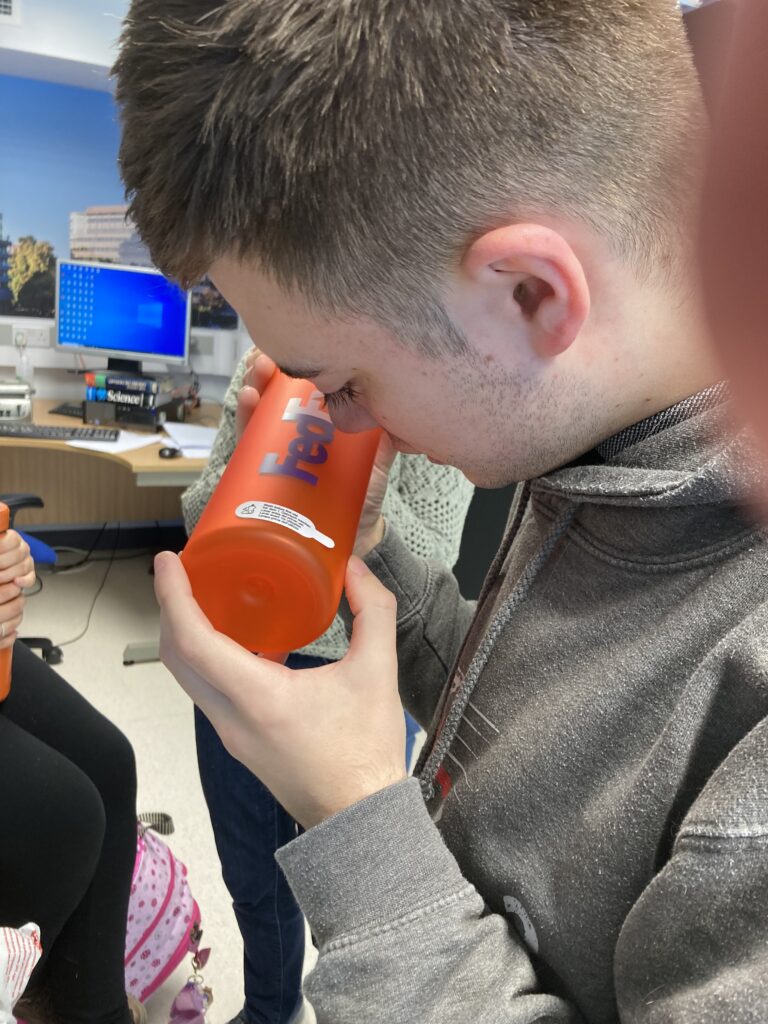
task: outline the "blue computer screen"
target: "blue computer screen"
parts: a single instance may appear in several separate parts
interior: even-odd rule
[[[187,294],[160,274],[105,265],[95,266],[60,260],[57,314],[58,345],[82,348],[111,350],[175,359],[184,358],[187,330]]]

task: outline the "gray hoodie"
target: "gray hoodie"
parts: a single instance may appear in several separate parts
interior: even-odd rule
[[[751,481],[743,438],[729,432],[723,407],[693,417],[627,448],[606,464],[570,466],[520,487],[505,537],[476,609],[460,595],[450,572],[412,556],[391,529],[367,562],[397,597],[401,696],[417,719],[432,726],[416,778],[390,787],[317,826],[281,850],[277,856],[319,943],[319,963],[305,985],[320,1024],[519,1024],[586,1020],[592,1024],[765,1024],[768,1020],[768,582],[766,538],[737,504]]]

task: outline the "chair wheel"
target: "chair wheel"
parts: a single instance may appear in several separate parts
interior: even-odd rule
[[[43,654],[44,660],[51,665],[57,665],[61,663],[63,659],[63,655],[61,649],[58,647],[54,646],[47,650]]]

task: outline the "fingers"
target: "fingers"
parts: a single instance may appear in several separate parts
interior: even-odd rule
[[[163,663],[196,706],[200,708],[217,731],[221,732],[226,722],[231,719],[233,712],[231,703],[226,696],[221,693],[196,672],[181,658],[168,635],[168,629],[161,613],[161,631],[160,654]]]
[[[0,582],[6,582],[14,576],[7,574],[7,570],[12,569],[25,562],[30,556],[29,544],[14,530],[9,530],[0,535]],[[17,569],[17,576],[20,571]]]
[[[17,631],[22,621],[25,598],[17,593],[17,596],[0,605],[0,650],[12,645],[15,639]]]
[[[257,389],[249,385],[246,385],[239,391],[235,422],[237,441],[241,438],[244,431],[252,415],[260,400],[260,394]]]
[[[382,431],[374,462],[374,466],[382,472],[388,475],[397,453],[388,434],[384,431]]]
[[[0,585],[15,582],[21,578],[30,580],[24,586],[31,586],[35,577],[33,559],[28,555],[18,562],[9,567],[0,571]]]
[[[6,631],[6,635],[0,639],[0,650],[12,648],[17,638],[17,634],[14,630],[10,632]]]
[[[8,602],[20,596],[21,588],[13,581],[0,585],[0,608]]]
[[[7,584],[12,584],[23,589],[31,587],[35,579],[34,562],[30,554],[29,544],[14,530],[9,530],[0,535],[0,588]]]
[[[7,623],[12,620],[22,616],[25,603],[25,598],[20,594],[17,595],[4,603],[0,605],[0,622]]]
[[[257,346],[253,345],[246,354],[245,359],[245,375],[247,375],[256,359],[262,354],[260,349]]]
[[[23,590],[29,589],[34,585],[36,578],[36,573],[33,565],[27,572],[20,576],[14,577],[13,583]]]
[[[353,556],[348,563],[345,587],[347,598],[354,618],[350,649],[350,655],[355,658],[362,657],[373,660],[380,667],[386,671],[394,668],[396,679],[396,616],[397,604],[395,596],[384,586],[359,558]]]
[[[0,623],[0,634],[3,638],[7,638],[13,634],[15,634],[23,620],[23,615],[19,614],[1,622]]]
[[[272,359],[257,348],[253,348],[246,358],[247,367],[242,384],[254,387],[261,395],[276,370],[276,364]]]
[[[246,358],[247,367],[243,379],[243,386],[238,395],[238,401],[236,415],[236,433],[238,441],[242,435],[253,412],[258,404],[261,395],[275,372],[276,365],[272,359],[254,347]]]
[[[160,655],[163,662],[195,704],[200,707],[212,723],[227,715],[229,702],[211,686],[190,666],[195,657],[194,647],[199,633],[199,642],[205,644],[214,631],[194,600],[188,580],[180,560],[169,552],[158,554],[155,560],[155,591],[160,607],[161,630]],[[191,616],[186,628],[179,626],[185,621],[185,616]],[[190,648],[190,635],[194,638]]]
[[[254,686],[262,685],[265,696],[272,691],[274,674],[278,673],[282,676],[287,670],[256,657],[213,628],[195,600],[183,565],[178,557],[170,552],[163,552],[155,558],[155,591],[161,610],[161,658],[195,702],[211,719],[206,706],[220,704],[216,694],[234,702],[252,693]]]
[[[189,580],[179,557],[171,552],[158,553],[154,561],[154,588],[161,612],[165,616],[173,637],[176,642],[175,647],[180,655],[185,661],[195,657],[199,649],[212,638],[215,631],[199,607],[193,596]]]

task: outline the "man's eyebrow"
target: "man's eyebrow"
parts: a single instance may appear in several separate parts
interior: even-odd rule
[[[308,369],[294,368],[283,366],[278,366],[281,372],[287,376],[296,379],[301,379],[312,380],[319,376],[323,371],[319,369]]]

